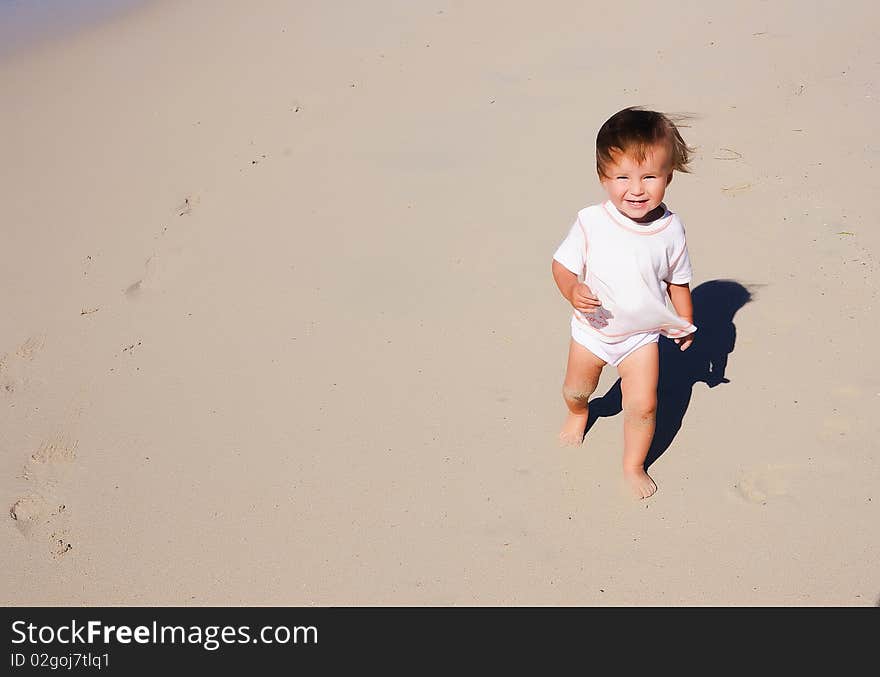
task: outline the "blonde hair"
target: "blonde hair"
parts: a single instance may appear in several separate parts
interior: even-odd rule
[[[684,115],[670,116],[660,112],[647,110],[639,106],[634,106],[622,110],[616,113],[604,123],[597,134],[596,145],[596,157],[597,171],[600,178],[606,178],[605,167],[612,162],[614,153],[625,153],[640,162],[644,161],[648,149],[659,144],[669,145],[672,169],[686,173],[690,171],[688,165],[694,149],[685,143],[674,120],[680,123],[689,117]]]

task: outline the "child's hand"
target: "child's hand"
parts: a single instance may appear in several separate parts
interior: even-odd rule
[[[572,293],[571,304],[575,309],[584,313],[593,313],[596,309],[602,305],[600,300],[595,296],[590,288],[585,283],[577,283],[574,287]]]
[[[683,337],[673,339],[676,344],[679,345],[681,351],[687,350],[693,342],[694,338],[694,332],[688,335]]]

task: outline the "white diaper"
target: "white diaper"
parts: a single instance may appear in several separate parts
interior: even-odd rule
[[[611,365],[616,366],[635,350],[650,343],[658,341],[660,333],[658,331],[638,333],[616,343],[605,343],[594,336],[584,325],[577,321],[572,321],[572,338],[602,360]]]

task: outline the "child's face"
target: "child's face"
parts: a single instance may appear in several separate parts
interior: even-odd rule
[[[654,220],[657,215],[652,213],[657,209],[663,200],[666,188],[671,183],[673,174],[669,147],[658,145],[648,149],[642,162],[626,154],[619,152],[612,154],[612,162],[604,168],[605,175],[600,180],[609,198],[618,210],[636,222]]]

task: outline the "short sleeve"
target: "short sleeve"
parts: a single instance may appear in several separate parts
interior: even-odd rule
[[[586,261],[586,249],[585,236],[579,220],[576,220],[566,237],[558,247],[552,258],[557,261],[570,271],[578,276],[583,275]]]
[[[690,284],[693,273],[683,229],[673,250],[673,255],[670,262],[668,282],[672,284]]]

